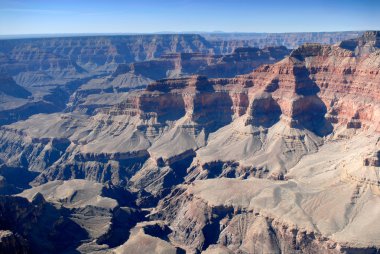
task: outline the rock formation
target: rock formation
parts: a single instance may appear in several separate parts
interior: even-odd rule
[[[355,31],[347,32],[317,32],[295,33],[215,33],[207,34],[209,33],[202,34],[213,46],[218,53],[224,54],[233,52],[236,48],[243,47],[257,47],[261,48],[269,46],[284,46],[288,48],[296,48],[305,43],[336,44],[335,43],[350,39],[356,38],[364,33],[363,32]]]
[[[122,64],[112,73],[87,80],[74,90],[65,113],[37,114],[28,119],[0,127],[1,192],[11,194],[27,189],[16,196],[0,197],[1,212],[11,221],[18,219],[20,223],[7,224],[7,220],[2,221],[0,229],[4,231],[4,248],[15,246],[22,251],[25,246],[34,250],[48,249],[62,238],[63,224],[74,228],[79,226],[82,233],[61,243],[65,249],[83,252],[112,251],[119,253],[138,252],[142,241],[141,252],[238,253],[377,253],[380,246],[377,222],[379,218],[380,82],[379,32],[366,32],[363,36],[331,45],[308,43],[301,46],[279,61],[274,60],[279,50],[279,59],[284,49],[239,49],[232,54],[219,57],[192,53],[163,55],[159,58],[130,64]],[[217,71],[243,62],[257,58],[262,64],[249,73],[232,77],[221,75]],[[18,169],[32,179],[15,185],[15,176],[9,173],[13,169]],[[59,228],[37,228],[30,234],[30,224],[46,220]],[[46,239],[45,230],[54,232],[54,237],[45,241],[46,247],[29,235],[35,234]],[[154,74],[165,79],[152,81],[146,68]],[[210,78],[203,75],[202,70],[218,77]],[[165,70],[182,70],[184,75],[172,72]],[[21,209],[11,210],[18,206],[25,207],[26,213]],[[47,208],[51,216],[44,217]],[[169,64],[161,67],[160,60]],[[206,60],[210,62],[197,69]],[[35,219],[27,222],[28,215]]]
[[[129,68],[132,73],[144,76],[156,80],[166,78],[172,78],[194,74],[204,75],[211,78],[216,77],[222,78],[227,77],[233,77],[237,75],[249,73],[260,65],[266,63],[273,63],[285,57],[290,51],[284,47],[267,47],[262,49],[246,47],[248,48],[238,48],[230,54],[224,55],[210,55],[195,53],[181,53],[164,55],[160,58],[147,61],[132,63]]]
[[[25,119],[34,114],[41,113],[50,113],[62,111],[66,108],[66,104],[74,91],[82,85],[88,83],[91,79],[107,76],[117,69],[118,65],[157,58],[164,54],[186,52],[213,53],[212,48],[208,41],[199,35],[185,34],[181,35],[161,35],[99,36],[51,38],[17,39],[0,40],[0,121],[1,125]],[[121,87],[135,77],[122,76],[114,79],[111,87]],[[145,80],[136,80],[141,85],[146,85]],[[15,93],[19,96],[10,97],[9,93]],[[5,88],[8,94],[2,93]],[[92,110],[92,105],[87,106]]]
[[[61,252],[68,252],[77,250],[88,253],[120,245],[129,238],[129,230],[139,221],[143,219],[143,213],[134,207],[134,197],[127,191],[110,185],[104,186],[98,183],[89,182],[84,180],[72,180],[70,181],[54,181],[25,191],[18,195],[22,197],[1,196],[0,203],[1,219],[0,223],[2,240],[0,246],[1,250],[14,250],[20,253],[27,253],[50,252],[57,248]]]
[[[92,79],[77,89],[70,98],[69,110],[74,111],[80,111],[89,114],[93,114],[96,109],[102,107],[115,105],[122,102],[126,99],[127,92],[144,88],[154,80],[168,78],[179,78],[199,74],[211,77],[233,77],[238,74],[245,74],[250,72],[263,63],[272,63],[283,58],[290,51],[284,47],[270,47],[265,49],[251,48],[244,48],[238,49],[232,54],[223,56],[197,53],[177,53],[167,54],[152,60],[137,62],[130,64],[120,64],[115,71],[111,75],[99,78]]]

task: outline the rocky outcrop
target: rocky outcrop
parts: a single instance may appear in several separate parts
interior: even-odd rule
[[[367,157],[365,158],[363,162],[364,166],[367,166],[380,167],[380,151],[377,151],[371,154]]]
[[[28,253],[28,247],[25,240],[20,237],[21,236],[15,235],[12,231],[6,230],[0,230],[0,252],[3,253],[7,253],[24,254]]]
[[[69,248],[74,248],[78,242],[84,235],[84,233],[79,226],[75,226],[71,221],[66,218],[62,217],[58,210],[50,204],[47,204],[41,196],[36,196],[32,202],[28,202],[26,199],[19,197],[13,197],[1,196],[0,199],[1,220],[0,224],[2,230],[9,230],[18,235],[20,240],[16,242],[14,246],[17,249],[11,250],[12,254],[15,251],[20,251],[19,246],[21,242],[27,242],[27,244],[21,244],[27,246],[29,252],[34,252],[34,253],[53,250],[54,246],[59,246],[63,250]]]
[[[104,250],[121,244],[129,238],[129,230],[139,221],[143,219],[143,214],[135,206],[134,197],[126,190],[110,185],[104,185],[81,180],[73,180],[71,181],[56,181],[25,191],[18,195],[23,197],[0,196],[0,209],[1,217],[0,224],[1,234],[0,248],[8,253],[43,253],[50,252],[59,247],[58,251],[63,253],[77,251],[84,253],[90,253],[95,250]]]
[[[261,49],[253,47],[249,47],[237,48],[230,54],[223,56],[217,63],[208,66],[201,70],[199,74],[207,76],[211,78],[229,78],[238,75],[246,74],[257,68],[259,66],[263,64],[268,64],[276,62],[283,59],[290,51],[286,48],[282,46],[276,47],[265,47]]]
[[[131,236],[127,242],[115,249],[115,254],[140,253],[162,253],[175,254],[186,253],[183,249],[174,246],[170,244],[167,240],[167,236],[171,230],[163,223],[159,221],[155,222],[147,222],[139,223],[136,227],[131,230]],[[141,245],[141,242],[144,242],[144,245]]]
[[[190,250],[196,252],[223,246],[233,253],[254,253],[258,252],[281,253],[351,253],[355,252],[366,253],[376,253],[378,248],[377,227],[361,227],[375,222],[377,216],[370,216],[378,210],[379,187],[372,183],[379,180],[371,171],[371,166],[362,169],[368,180],[359,181],[346,177],[346,168],[355,173],[356,162],[344,162],[372,148],[372,144],[376,138],[359,135],[348,142],[344,140],[325,143],[318,153],[304,156],[286,177],[292,180],[274,182],[270,180],[253,178],[247,180],[222,178],[197,181],[190,184],[180,185],[161,201],[158,206],[151,214],[153,219],[162,219],[171,226],[172,231],[169,235],[169,240],[174,244],[185,246]]]
[[[379,31],[371,31],[369,32],[365,32],[363,36],[358,38],[359,39],[354,39],[343,41],[339,44],[341,46],[340,47],[353,51],[358,55],[367,55],[374,52],[375,51],[380,47],[380,36]]]
[[[127,72],[125,73],[119,70],[123,68],[122,64],[112,75],[90,80],[90,81],[83,85],[71,95],[69,102],[65,111],[76,111],[91,115],[99,109],[106,107],[110,107],[121,103],[126,100],[130,91],[145,89],[147,85],[154,81],[143,76]]]

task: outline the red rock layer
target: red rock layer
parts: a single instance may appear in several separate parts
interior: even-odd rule
[[[373,46],[378,42],[369,41],[364,43],[362,37],[360,47],[374,47],[369,54],[359,54],[358,48],[351,50],[335,45],[306,44],[293,51],[290,56],[279,62],[269,65],[262,65],[250,74],[233,78],[215,79],[210,79],[200,76],[193,76],[189,78],[170,79],[160,80],[148,86],[144,92],[132,94],[131,104],[140,114],[152,112],[163,120],[175,120],[187,114],[192,121],[209,126],[228,123],[234,118],[247,114],[247,124],[268,126],[280,120],[287,122],[289,126],[307,128],[321,134],[325,134],[331,131],[331,125],[342,125],[348,128],[373,128],[380,131],[379,123],[380,115],[380,50]],[[373,38],[366,34],[363,38]]]

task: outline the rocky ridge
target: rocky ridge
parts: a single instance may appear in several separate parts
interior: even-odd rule
[[[261,48],[269,46],[284,46],[288,48],[294,49],[306,43],[334,44],[343,41],[356,38],[362,35],[365,32],[355,31],[348,31],[346,32],[332,32],[288,33],[222,33],[202,34],[213,46],[217,52],[224,54],[233,52],[237,47],[257,47]]]

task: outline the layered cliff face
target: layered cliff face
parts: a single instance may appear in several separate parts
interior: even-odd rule
[[[0,50],[4,55],[4,57],[14,61],[19,64],[6,64],[1,67],[6,68],[12,75],[26,69],[30,71],[36,70],[49,71],[59,70],[86,71],[96,69],[105,69],[115,67],[115,64],[129,62],[148,60],[166,53],[185,52],[193,52],[210,53],[210,44],[202,36],[189,34],[177,35],[141,35],[107,36],[73,37],[51,38],[23,39],[3,40],[1,44]]]
[[[172,78],[194,74],[204,75],[210,78],[225,78],[248,73],[262,64],[269,63],[273,63],[284,58],[290,51],[284,47],[267,47],[262,49],[256,48],[248,48],[238,48],[230,54],[224,55],[207,55],[196,53],[188,53],[165,55],[158,59],[142,62],[133,63],[130,68],[132,73],[141,75],[153,79]]]
[[[49,113],[63,111],[72,93],[82,85],[99,78],[105,77],[103,83],[110,83],[107,76],[116,70],[119,64],[132,63],[132,62],[149,60],[168,53],[195,52],[206,54],[213,52],[211,45],[202,37],[198,35],[186,34],[182,35],[97,36],[83,37],[45,38],[0,40],[0,86],[7,89],[8,93],[13,91],[9,87],[10,81],[14,90],[18,85],[27,90],[28,97],[25,92],[18,89],[16,98],[1,95],[0,124],[6,124],[25,119],[37,113]],[[112,87],[126,87],[125,83],[134,82],[141,86],[146,85],[147,77],[121,76],[112,80]],[[96,106],[98,98],[91,98],[84,110],[92,111]],[[99,104],[105,104],[114,98],[105,98],[103,102],[99,100]],[[111,87],[106,84],[102,86]]]
[[[233,52],[236,48],[243,47],[257,47],[261,48],[269,46],[283,46],[294,49],[305,43],[309,43],[332,44],[346,40],[356,38],[362,35],[364,32],[354,31],[349,32],[326,32],[284,33],[224,33],[202,34],[213,46],[218,53],[224,54]]]
[[[189,170],[188,179],[200,179],[211,176],[256,176],[280,178],[306,154],[317,151],[327,135],[349,135],[350,130],[378,130],[379,107],[378,102],[378,50],[364,56],[338,46],[309,44],[294,50],[290,56],[275,64],[262,66],[250,74],[230,79],[208,79],[201,76],[178,79],[162,80],[149,85],[145,91],[128,93],[124,101],[114,106],[99,107],[91,117],[75,114],[43,116],[46,120],[44,126],[38,126],[42,116],[4,128],[2,135],[4,141],[2,151],[7,151],[2,157],[5,162],[15,166],[31,167],[44,174],[38,179],[63,179],[80,176],[105,181],[111,178],[115,184],[125,181],[135,174],[148,158],[155,160],[157,165],[164,165],[183,157],[195,157]],[[22,155],[14,150],[20,146],[24,148]],[[268,161],[268,156],[275,156],[276,160]],[[52,159],[45,160],[47,152]],[[22,141],[17,138],[22,132]],[[34,140],[32,145],[29,140]]]
[[[200,35],[152,35],[130,36],[78,37],[2,40],[0,46],[0,84],[8,93],[17,92],[17,96],[13,97],[8,94],[1,95],[1,115],[0,124],[6,124],[25,119],[37,113],[51,113],[66,110],[78,110],[91,114],[96,108],[114,105],[126,98],[124,93],[135,89],[144,88],[151,80],[195,74],[207,75],[213,77],[232,77],[238,74],[248,73],[262,63],[271,63],[282,58],[289,51],[282,47],[261,49],[241,49],[229,56],[214,55],[214,50],[211,44]]]
[[[100,74],[108,73],[116,69],[119,63],[128,63],[152,59],[168,53],[185,52],[189,52],[212,53],[210,45],[203,37],[196,35],[185,35],[163,35],[117,36],[50,38],[5,40],[1,41],[0,50],[2,54],[1,63],[1,70],[13,76],[18,84],[28,87],[34,87],[42,85],[65,84],[71,81],[88,77],[93,77]]]
[[[104,77],[92,79],[85,84],[79,87],[71,96],[67,111],[80,111],[89,114],[93,114],[97,108],[115,105],[126,99],[127,93],[133,90],[143,89],[150,83],[157,79],[185,77],[195,74],[201,74],[210,77],[233,77],[238,74],[245,74],[250,72],[263,63],[271,63],[281,59],[290,52],[284,47],[270,47],[265,49],[251,48],[242,48],[238,49],[232,54],[222,56],[218,55],[195,53],[185,53],[167,54],[149,61],[136,62],[131,64],[120,64],[116,70],[110,75]]]
[[[104,77],[92,79],[81,86],[71,95],[65,111],[78,111],[90,115],[94,113],[98,109],[106,107],[110,107],[121,103],[127,99],[129,91],[146,89],[147,85],[153,82],[153,80],[144,76],[128,72],[119,72],[123,68],[122,64],[112,75],[108,75]]]
[[[257,43],[248,43],[241,34],[232,42],[224,43],[225,38],[221,36],[208,36],[211,42],[199,35],[192,34],[172,35],[135,35],[72,37],[54,38],[16,39],[0,40],[0,82],[6,84],[5,79],[12,77],[16,84],[25,88],[31,93],[27,98],[12,98],[8,96],[2,97],[1,105],[7,108],[0,111],[1,115],[0,124],[6,124],[25,119],[37,113],[48,113],[64,111],[69,101],[69,110],[76,108],[77,104],[84,104],[80,111],[92,113],[95,108],[112,105],[111,101],[118,101],[120,96],[112,93],[107,96],[96,96],[97,89],[80,91],[70,100],[70,96],[82,85],[97,86],[107,87],[109,92],[114,86],[119,91],[118,87],[124,87],[144,86],[152,79],[157,79],[195,74],[204,75],[211,77],[232,77],[238,74],[244,74],[264,63],[272,63],[280,59],[287,53],[285,49],[279,48],[267,48],[268,45],[282,46],[297,45],[304,42],[327,42],[327,37],[334,42],[340,39],[351,38],[358,33],[350,32],[338,34],[307,34],[257,35],[252,35]],[[109,76],[121,64],[132,64],[132,73],[123,75],[111,81]],[[239,49],[237,48],[254,46],[265,49]],[[233,54],[224,57],[217,54]],[[90,94],[90,98],[83,98]],[[235,36],[225,34],[224,36]],[[110,81],[113,85],[109,86]]]
[[[173,244],[187,247],[189,251],[203,251],[207,253],[233,252],[244,253],[266,252],[273,253],[295,253],[299,251],[306,253],[377,253],[379,244],[377,227],[372,226],[378,218],[379,180],[378,174],[379,118],[379,50],[373,47],[377,39],[373,33],[366,33],[352,50],[344,49],[337,45],[329,46],[310,44],[293,51],[290,57],[273,65],[263,66],[247,76],[233,80],[235,89],[237,84],[247,89],[249,103],[243,100],[247,112],[230,124],[213,133],[205,146],[198,150],[187,177],[188,183],[195,179],[212,178],[219,175],[234,179],[219,179],[198,181],[180,186],[161,202],[151,216],[155,219],[163,219],[170,225],[173,231],[168,237]],[[287,180],[278,182],[252,178],[241,181],[248,176],[262,177],[267,175],[272,178]],[[371,48],[371,53],[363,54],[362,47]]]
[[[107,228],[111,217],[122,206],[148,208],[150,214],[131,230],[130,236],[123,235],[117,242],[111,242],[116,234],[100,232],[92,225],[83,224],[82,229],[91,236],[85,239],[109,239],[94,245],[76,246],[81,253],[112,247],[117,254],[136,251],[139,241],[147,242],[144,251],[163,250],[168,252],[245,253],[267,252],[272,253],[350,253],[355,252],[376,253],[380,245],[376,223],[379,217],[380,105],[380,50],[378,46],[378,32],[368,32],[358,39],[331,45],[305,44],[280,61],[259,66],[251,73],[230,78],[208,78],[201,75],[164,79],[140,86],[148,80],[127,65],[121,65],[113,75],[93,80],[82,86],[72,98],[72,108],[65,113],[35,115],[27,120],[0,127],[0,161],[6,169],[19,168],[34,171],[37,175],[31,183],[35,187],[20,194],[29,199],[39,191],[49,203],[58,203],[70,210],[81,226],[85,216],[77,206],[112,206],[111,211],[102,213],[101,222]],[[262,50],[237,50],[233,55],[222,57],[219,63],[227,64],[264,54],[264,60],[269,58]],[[104,195],[102,184],[112,186],[113,192],[123,193],[134,202],[124,205],[116,196]],[[3,182],[4,190],[10,190],[14,176],[8,175]],[[92,96],[94,103],[85,105]],[[269,56],[277,54],[268,48]],[[12,228],[0,228],[17,232]],[[112,98],[110,90],[116,91]]]

